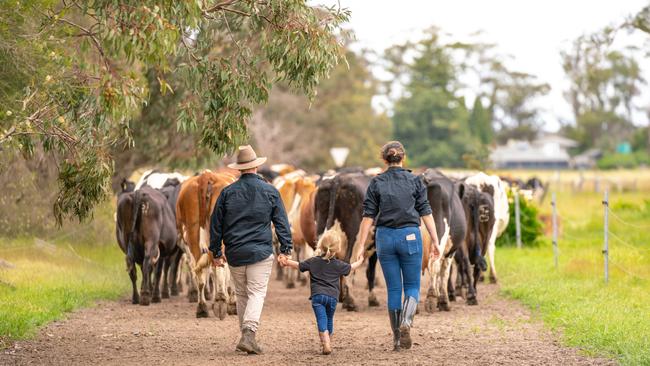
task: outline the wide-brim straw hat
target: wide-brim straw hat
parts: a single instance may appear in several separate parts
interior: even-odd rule
[[[232,163],[227,166],[230,168],[240,170],[246,170],[254,168],[260,166],[266,162],[267,158],[265,157],[257,157],[256,153],[250,145],[242,145],[244,146],[239,146],[238,151],[237,159],[236,163]]]

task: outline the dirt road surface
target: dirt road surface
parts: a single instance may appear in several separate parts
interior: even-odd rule
[[[258,337],[265,354],[260,356],[250,356],[234,351],[239,335],[237,317],[232,315],[220,322],[213,314],[207,319],[194,318],[195,305],[182,296],[147,306],[132,305],[127,297],[117,302],[101,302],[95,307],[74,312],[65,319],[42,328],[34,340],[18,342],[0,353],[0,365],[252,365],[317,364],[394,365],[609,365],[614,361],[583,356],[577,350],[560,346],[557,336],[544,329],[539,322],[531,319],[530,313],[519,304],[499,296],[497,285],[479,284],[479,306],[468,306],[462,302],[452,303],[452,312],[421,313],[416,316],[413,330],[414,346],[409,351],[392,352],[391,335],[387,313],[384,286],[377,289],[381,307],[368,308],[364,276],[358,272],[353,292],[360,306],[360,312],[348,312],[338,308],[335,318],[334,351],[329,357],[320,355],[315,321],[308,299],[308,288],[286,289],[280,281],[271,280]]]

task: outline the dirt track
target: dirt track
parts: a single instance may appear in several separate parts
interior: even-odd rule
[[[468,306],[463,303],[453,303],[450,313],[418,314],[413,331],[415,344],[411,350],[395,353],[391,351],[391,337],[385,302],[385,288],[378,288],[378,296],[383,306],[367,309],[365,283],[360,272],[353,292],[360,305],[360,312],[351,313],[338,309],[335,320],[334,353],[330,356],[320,356],[314,317],[308,301],[308,289],[304,287],[287,291],[279,281],[271,281],[258,338],[266,353],[261,356],[247,356],[234,350],[239,335],[236,317],[232,315],[222,322],[213,317],[206,319],[194,319],[195,304],[190,304],[184,296],[146,307],[132,304],[126,298],[118,302],[106,302],[71,314],[67,320],[54,323],[42,329],[35,340],[19,342],[0,354],[0,365],[131,365],[154,364],[187,365],[313,364],[320,363],[378,365],[408,364],[467,365],[588,365],[615,364],[608,360],[588,358],[571,349],[560,346],[556,338],[536,321],[531,321],[528,311],[515,302],[499,297],[497,285],[479,284],[479,306]]]

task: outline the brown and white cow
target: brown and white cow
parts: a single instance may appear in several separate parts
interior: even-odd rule
[[[222,189],[235,181],[235,177],[228,173],[215,173],[206,169],[202,174],[190,178],[183,182],[178,198],[176,209],[176,220],[178,231],[181,236],[184,250],[192,273],[190,289],[188,295],[191,301],[198,301],[196,317],[208,317],[208,312],[206,302],[206,288],[211,277],[216,286],[214,296],[213,311],[220,319],[224,319],[226,314],[232,314],[236,313],[234,294],[230,285],[228,266],[211,268],[212,255],[208,249],[209,245],[209,229],[210,217]]]
[[[291,228],[292,239],[294,247],[292,253],[293,259],[300,262],[305,260],[313,256],[317,240],[316,229],[316,225],[314,213],[314,198],[316,191],[316,185],[313,177],[300,177],[295,182],[295,193],[292,205],[288,212],[288,217]],[[291,288],[295,287],[294,281],[297,279],[303,283],[303,285],[307,283],[307,278],[303,276],[295,269],[285,268],[286,288]]]

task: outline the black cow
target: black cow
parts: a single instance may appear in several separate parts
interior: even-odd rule
[[[430,276],[429,286],[425,303],[425,309],[429,312],[433,312],[433,302],[437,297],[437,308],[442,311],[450,311],[449,300],[455,298],[454,289],[449,276],[452,262],[456,251],[461,250],[468,251],[465,242],[467,230],[467,223],[460,195],[454,184],[454,182],[439,171],[434,169],[427,169],[421,176],[427,188],[427,196],[432,209],[438,237],[442,239],[445,228],[445,220],[450,228],[449,239],[451,243],[443,243],[443,254],[439,265],[430,267],[426,265],[429,249],[427,245],[423,249],[424,258],[423,263],[423,270],[428,268]]]
[[[161,263],[163,266],[162,273],[163,273],[161,294],[162,298],[168,298],[171,290],[171,296],[177,296],[182,290],[182,281],[179,280],[179,273],[184,252],[177,246],[176,250],[170,255],[164,258],[165,259]],[[174,221],[175,223],[176,205],[181,186],[180,182],[175,178],[167,180],[160,191],[165,196],[174,216]]]
[[[371,178],[359,172],[341,173],[329,178],[320,180],[315,199],[315,216],[317,227],[317,235],[341,235],[344,239],[341,246],[341,250],[336,254],[339,259],[350,262],[362,218],[364,197]],[[344,308],[350,311],[356,311],[357,307],[345,279],[341,278],[341,300]],[[376,302],[376,297],[373,292],[375,275],[374,266],[370,266],[368,271],[369,303]],[[370,262],[376,264],[376,253],[370,258]]]
[[[160,302],[160,289],[159,284],[162,266],[155,267],[158,261],[172,254],[176,250],[177,234],[176,225],[172,211],[164,195],[158,191],[148,187],[144,187],[136,191],[121,193],[118,198],[117,211],[116,235],[119,246],[126,255],[127,270],[131,279],[133,288],[132,302],[147,306],[151,302]],[[135,264],[140,265],[142,275],[141,294],[138,294],[136,283],[137,278]],[[156,268],[152,285],[151,276],[154,268]]]
[[[458,283],[463,287],[467,288],[467,293],[466,300],[468,305],[477,305],[476,292],[476,285],[482,272],[487,270],[487,265],[484,256],[486,252],[489,240],[495,221],[493,197],[493,191],[491,186],[483,186],[479,191],[475,186],[467,184],[463,182],[459,182],[455,185],[461,199],[468,228],[465,239],[466,245],[460,248],[455,257],[458,267]]]

